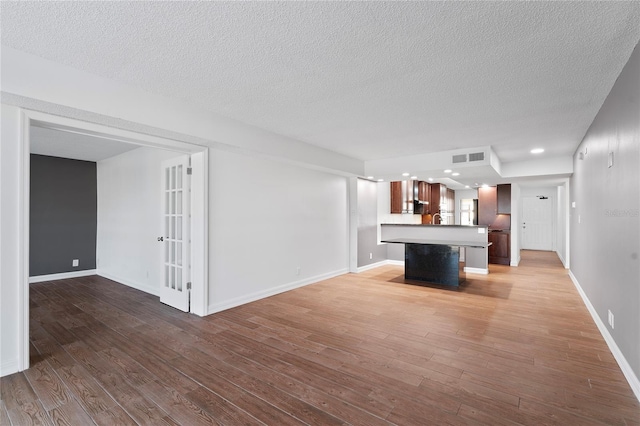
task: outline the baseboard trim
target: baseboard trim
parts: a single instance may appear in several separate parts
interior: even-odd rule
[[[136,289],[155,296],[160,296],[160,289],[128,279],[123,278],[100,269],[98,269],[96,274],[100,276],[122,284]]]
[[[594,321],[622,371],[637,399],[640,401],[640,380],[635,374],[631,367],[614,340],[584,291],[572,271],[570,269],[569,275],[577,290],[586,306]]]
[[[367,265],[360,267],[357,268],[357,273],[365,272],[365,271],[373,269],[389,264],[388,262],[390,262],[388,260],[385,260]]]
[[[387,259],[386,264],[390,265],[403,266],[405,265],[405,262],[400,260],[388,260]]]
[[[561,253],[557,250],[555,251],[557,255],[561,261],[566,270],[567,269],[568,269],[566,260],[565,259]]]
[[[10,375],[16,373],[20,371],[20,364],[18,359],[14,359],[14,360],[7,361],[3,361],[0,365],[0,377],[2,377]]]
[[[81,277],[88,276],[96,275],[97,273],[96,269],[90,269],[92,270],[87,270],[67,272],[61,273],[42,275],[29,277],[29,283],[34,283],[50,281]]]
[[[489,272],[488,268],[482,268],[466,267],[465,265],[464,270],[464,272],[469,273],[478,274],[487,275],[490,273]]]
[[[324,274],[319,275],[279,286],[270,289],[257,292],[244,296],[239,297],[223,302],[209,305],[207,315],[213,314],[219,312],[252,302],[268,297],[288,291],[345,274],[349,272],[348,268],[344,268],[339,270]]]
[[[514,261],[513,257],[510,263],[510,266],[517,267],[519,265],[521,258],[521,257],[519,254],[515,260]]]

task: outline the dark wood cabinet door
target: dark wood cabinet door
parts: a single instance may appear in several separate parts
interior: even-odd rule
[[[493,224],[497,211],[497,191],[496,187],[488,187],[486,188],[478,188],[478,225],[484,225],[489,226]]]
[[[509,265],[510,263],[510,234],[505,232],[490,232],[487,240],[493,244],[488,247],[489,263]]]
[[[441,212],[440,211],[441,197],[444,195],[442,191],[443,185],[439,184],[430,184],[430,199],[429,203],[430,207],[430,214],[434,215]],[[436,217],[433,221],[434,224],[440,224],[441,222],[440,217]]]
[[[497,214],[511,214],[511,184],[502,184],[497,186]]]
[[[394,182],[390,182],[390,213],[394,214],[395,213],[402,213],[403,209],[403,205],[404,199],[403,200],[402,181],[396,181]]]

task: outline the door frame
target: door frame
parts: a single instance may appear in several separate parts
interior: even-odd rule
[[[82,134],[129,143],[141,146],[168,150],[190,155],[192,168],[191,183],[191,303],[190,312],[199,316],[208,315],[208,163],[209,151],[208,147],[110,127],[88,122],[20,108],[21,132],[20,164],[21,174],[19,202],[17,207],[20,223],[18,224],[19,252],[18,308],[19,372],[29,368],[29,247],[30,157],[31,150],[30,137],[30,129],[31,125]]]

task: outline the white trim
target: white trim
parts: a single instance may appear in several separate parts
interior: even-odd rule
[[[516,260],[512,259],[510,263],[510,266],[517,267],[519,265],[521,258],[519,251],[518,250],[518,255]]]
[[[209,286],[208,277],[208,216],[208,169],[209,149],[191,155],[192,164],[191,189],[191,278],[192,285],[191,290],[191,296],[195,293],[202,296],[195,300],[191,297],[190,312],[201,317],[207,315]],[[196,256],[198,252],[202,256]]]
[[[555,250],[555,251],[562,263],[565,268],[565,269],[569,269],[569,268],[566,261],[565,260],[561,252],[557,250]]]
[[[19,286],[18,297],[18,343],[19,371],[23,371],[29,368],[30,364],[29,331],[30,300],[29,293],[29,260],[30,256],[29,249],[30,227],[30,126],[30,118],[22,109],[20,113],[22,136],[22,141],[20,152],[22,159],[22,175],[20,179],[19,208],[18,215],[19,222],[18,226],[19,250],[21,254],[18,281]]]
[[[640,401],[640,381],[633,371],[629,364],[605,325],[601,319],[577,280],[572,271],[569,271],[569,275],[576,288],[604,339],[621,369],[637,399]]]
[[[0,377],[4,377],[17,372],[22,371],[20,368],[20,360],[17,358],[8,361],[4,360],[0,365]]]
[[[400,260],[392,260],[388,259],[386,262],[386,264],[391,265],[404,266],[405,264],[405,262]]]
[[[389,264],[388,262],[390,262],[388,260],[384,260],[382,261],[363,266],[356,269],[356,273],[359,273],[372,269]]]
[[[348,273],[348,268],[344,268],[333,272],[319,275],[294,282],[244,296],[235,298],[222,303],[212,304],[208,306],[208,314],[219,312],[245,304],[278,294],[335,277],[341,275]]]
[[[97,275],[96,268],[91,270],[85,270],[68,272],[52,274],[42,275],[29,277],[29,283],[34,283],[73,278]]]
[[[99,268],[95,274],[102,277],[119,283],[133,288],[156,296],[160,297],[160,288],[151,286],[128,279],[122,278],[100,269]]]
[[[489,272],[488,268],[483,268],[467,267],[465,265],[464,269],[464,272],[468,273],[477,274],[487,275],[490,273]]]

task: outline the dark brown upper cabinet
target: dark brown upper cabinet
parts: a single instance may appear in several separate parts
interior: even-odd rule
[[[402,188],[402,182],[398,181],[390,182],[390,213],[394,214],[397,213],[403,213],[403,206],[404,198]]]
[[[497,186],[497,214],[511,214],[511,184],[501,184]]]
[[[482,187],[478,189],[478,225],[492,226],[497,213],[497,187]]]

